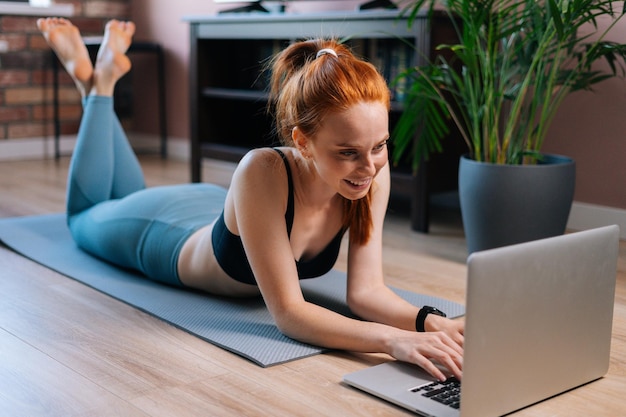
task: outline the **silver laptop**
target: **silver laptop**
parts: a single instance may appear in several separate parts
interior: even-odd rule
[[[460,403],[445,404],[448,400],[439,397],[446,389],[430,387],[434,380],[418,367],[397,361],[388,362],[346,375],[343,382],[425,416],[444,416],[481,417],[498,416],[509,413],[599,378],[606,374],[609,364],[619,238],[619,228],[615,225],[586,231],[474,253],[468,259],[463,380],[460,386]]]

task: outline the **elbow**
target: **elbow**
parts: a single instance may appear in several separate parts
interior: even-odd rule
[[[347,291],[346,302],[352,313],[365,320],[376,321],[377,315],[377,303],[389,288],[383,285],[381,286],[375,286],[352,288]]]
[[[297,330],[302,328],[302,326],[297,313],[297,308],[289,308],[285,307],[271,311],[274,322],[279,331],[286,336],[298,340],[301,338]]]
[[[347,304],[351,312],[357,316],[363,319],[367,319],[367,304],[366,299],[368,298],[358,294],[348,293],[346,300]]]
[[[274,318],[274,321],[279,331],[286,336],[290,337],[294,337],[292,335],[292,330],[291,332],[292,327],[287,320],[283,317],[279,315]]]
[[[320,315],[319,307],[309,304],[308,302],[302,301],[303,302],[290,303],[279,308],[276,308],[271,311],[275,324],[280,332],[286,336],[304,343],[308,343],[316,345],[320,345],[325,329],[327,329],[327,324]]]

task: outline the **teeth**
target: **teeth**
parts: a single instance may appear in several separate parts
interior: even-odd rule
[[[350,183],[356,186],[361,186],[367,184],[368,182],[367,180],[363,181],[355,182],[356,181],[346,180]]]

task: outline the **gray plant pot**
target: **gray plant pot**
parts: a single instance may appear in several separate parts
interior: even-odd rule
[[[564,233],[572,204],[575,186],[575,163],[571,158],[555,155],[545,155],[544,161],[537,165],[505,165],[477,162],[466,156],[461,157],[459,169],[459,195],[468,253],[503,246],[559,235]]]

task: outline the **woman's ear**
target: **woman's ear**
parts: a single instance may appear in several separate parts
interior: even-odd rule
[[[309,140],[297,126],[292,129],[292,139],[294,144],[296,148],[301,154],[306,160],[311,157],[308,147]]]

